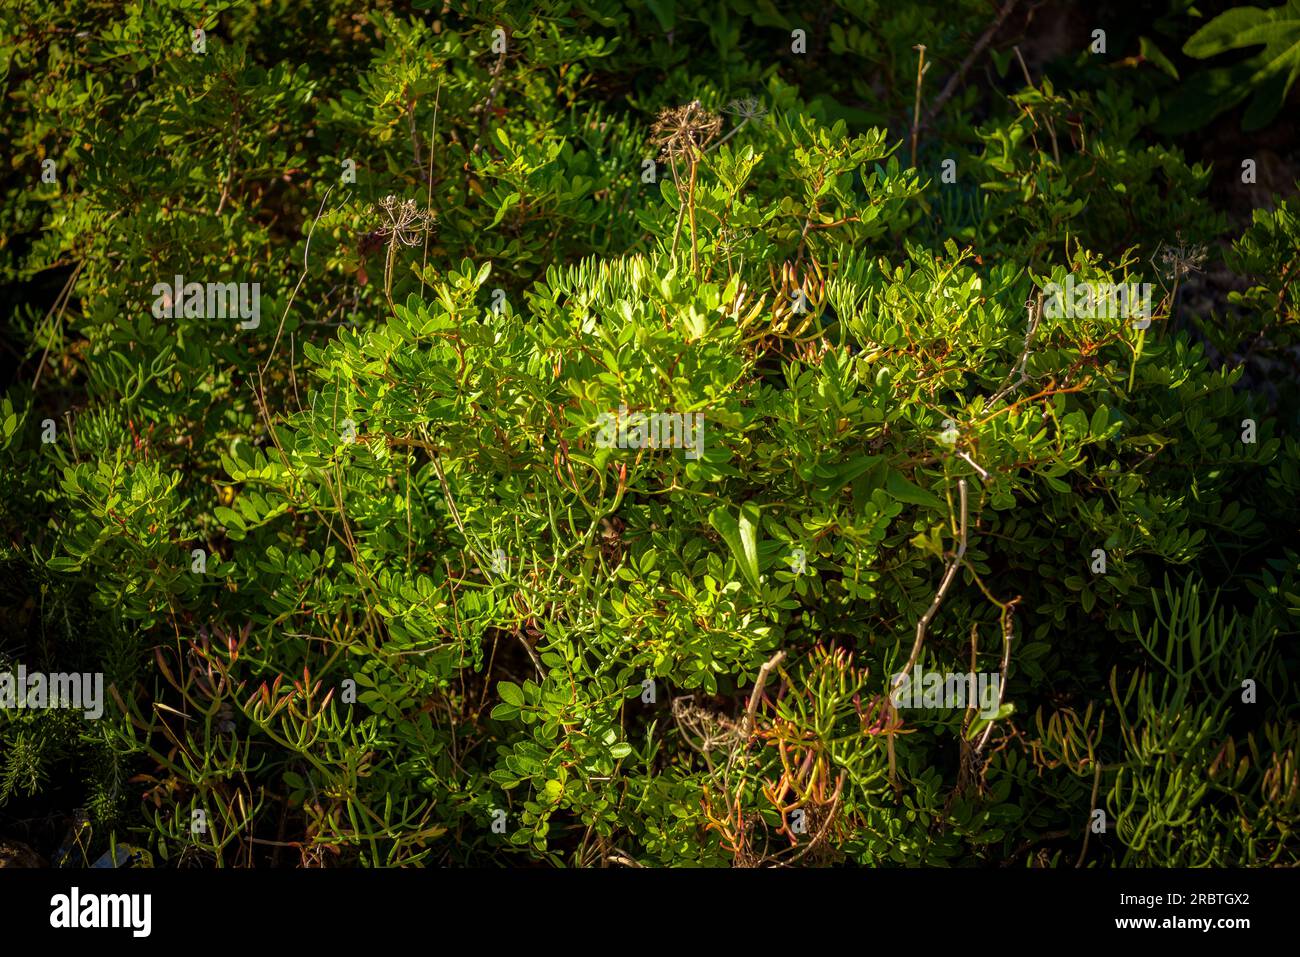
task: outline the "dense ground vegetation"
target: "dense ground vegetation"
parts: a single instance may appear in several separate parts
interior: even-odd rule
[[[0,836],[77,866],[124,842],[163,866],[383,866],[403,864],[1116,866],[1300,864],[1300,734],[1294,689],[1300,621],[1299,236],[1293,67],[1300,5],[1226,14],[1184,2],[1100,4],[844,0],[805,7],[761,1],[419,2],[5,2],[1,16],[0,264],[8,317],[0,351],[0,666],[105,674],[103,717],[58,708],[0,710]],[[992,705],[903,707],[893,675],[912,669],[997,678]],[[1153,284],[1150,321],[1052,307],[1051,282]],[[601,440],[612,415],[678,415],[670,447]],[[219,312],[174,286],[253,283],[258,311]]]

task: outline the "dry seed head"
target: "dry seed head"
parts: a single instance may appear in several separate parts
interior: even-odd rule
[[[744,97],[730,101],[725,110],[728,114],[736,116],[743,121],[755,121],[762,120],[767,114],[767,110],[761,100],[753,97]]]
[[[1180,276],[1189,272],[1198,271],[1206,256],[1206,246],[1178,247],[1166,249],[1161,256],[1162,262],[1171,268],[1174,277]]]
[[[1165,268],[1161,272],[1168,279],[1178,279],[1192,272],[1201,272],[1200,268],[1207,257],[1207,246],[1183,245],[1181,233],[1176,235],[1177,245],[1161,243],[1152,262],[1153,266],[1157,257]]]
[[[704,149],[720,132],[722,124],[721,117],[704,109],[697,99],[684,106],[662,110],[651,129],[651,143],[661,147],[661,158],[672,159],[679,156],[690,156]]]
[[[415,200],[407,200],[399,201],[396,196],[389,194],[378,201],[379,208],[387,215],[389,222],[381,227],[378,232],[384,236],[395,236],[400,243],[412,246],[419,244],[421,235],[433,228],[435,216],[432,210],[418,208]]]

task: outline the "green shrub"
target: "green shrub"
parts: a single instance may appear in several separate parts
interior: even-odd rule
[[[112,693],[99,722],[56,710],[0,714],[0,827],[62,782],[89,811],[91,850],[126,841],[171,864],[800,864],[1296,865],[1300,791],[1294,694],[1300,481],[1295,360],[1297,204],[1282,197],[1239,230],[1206,197],[1212,169],[1154,134],[1148,75],[1088,72],[1068,90],[1003,71],[1011,96],[969,82],[926,127],[915,167],[908,150],[918,42],[953,72],[987,24],[984,4],[840,5],[814,25],[738,0],[698,13],[672,3],[418,4],[414,14],[335,3],[295,4],[61,4],[4,14],[6,174],[2,266],[17,300],[11,340],[22,361],[0,404],[2,664],[104,672]],[[1150,324],[1054,310],[1050,285],[1077,282],[1155,285]],[[997,678],[991,705],[906,708],[894,675],[912,668]],[[160,315],[176,275],[188,282],[258,284],[258,315]],[[1249,280],[1210,314],[1185,307],[1185,293],[1218,260]],[[635,413],[658,416],[660,447],[608,440]],[[816,68],[791,53],[790,30],[807,29]],[[302,42],[290,66],[281,62],[284,36]]]

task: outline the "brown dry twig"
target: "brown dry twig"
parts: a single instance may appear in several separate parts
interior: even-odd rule
[[[891,724],[895,716],[895,707],[892,696],[901,684],[912,671],[921,653],[929,624],[937,613],[959,569],[964,563],[964,558],[967,548],[968,512],[968,488],[965,478],[958,481],[960,501],[960,518],[958,548],[950,561],[930,606],[918,622],[915,640],[905,667],[899,672],[888,691],[887,706]],[[892,733],[887,736],[890,782],[895,788],[899,787],[896,775],[896,758]]]
[[[954,94],[957,88],[975,61],[989,44],[1007,18],[1018,4],[1018,0],[1007,0],[999,11],[994,20],[978,39],[953,75],[947,81],[926,115],[923,126],[928,126],[946,103]]]

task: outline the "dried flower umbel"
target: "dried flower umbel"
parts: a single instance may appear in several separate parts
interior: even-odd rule
[[[420,210],[414,200],[398,201],[396,196],[391,194],[381,199],[378,204],[390,221],[379,229],[380,235],[390,237],[404,245],[413,246],[419,244],[424,233],[432,229],[435,219],[434,213],[428,209]]]
[[[698,249],[694,199],[697,169],[706,146],[716,138],[722,127],[722,121],[719,116],[706,110],[697,99],[686,105],[661,111],[651,130],[651,144],[660,146],[660,157],[669,161],[680,198],[681,184],[677,164],[679,157],[689,164],[687,198],[680,206],[672,243],[674,257],[684,217],[689,212],[691,231],[692,273],[698,276]]]
[[[399,201],[395,195],[389,194],[378,201],[378,207],[388,216],[388,222],[377,231],[379,236],[388,238],[388,249],[385,265],[385,294],[391,308],[394,308],[391,292],[393,269],[398,245],[415,246],[420,244],[424,235],[432,230],[436,217],[430,208],[420,209],[414,200]]]
[[[762,101],[753,97],[743,97],[730,101],[724,111],[739,118],[743,122],[760,121],[766,116],[768,111]]]
[[[679,158],[686,158],[694,163],[707,145],[715,139],[721,130],[722,121],[719,116],[704,109],[699,101],[695,100],[684,106],[662,110],[651,129],[651,143],[661,147],[661,158],[674,162]]]
[[[1164,266],[1162,273],[1166,278],[1177,281],[1189,273],[1200,271],[1200,267],[1207,257],[1207,246],[1182,245],[1180,236],[1178,245],[1162,245],[1156,254],[1159,262]]]

